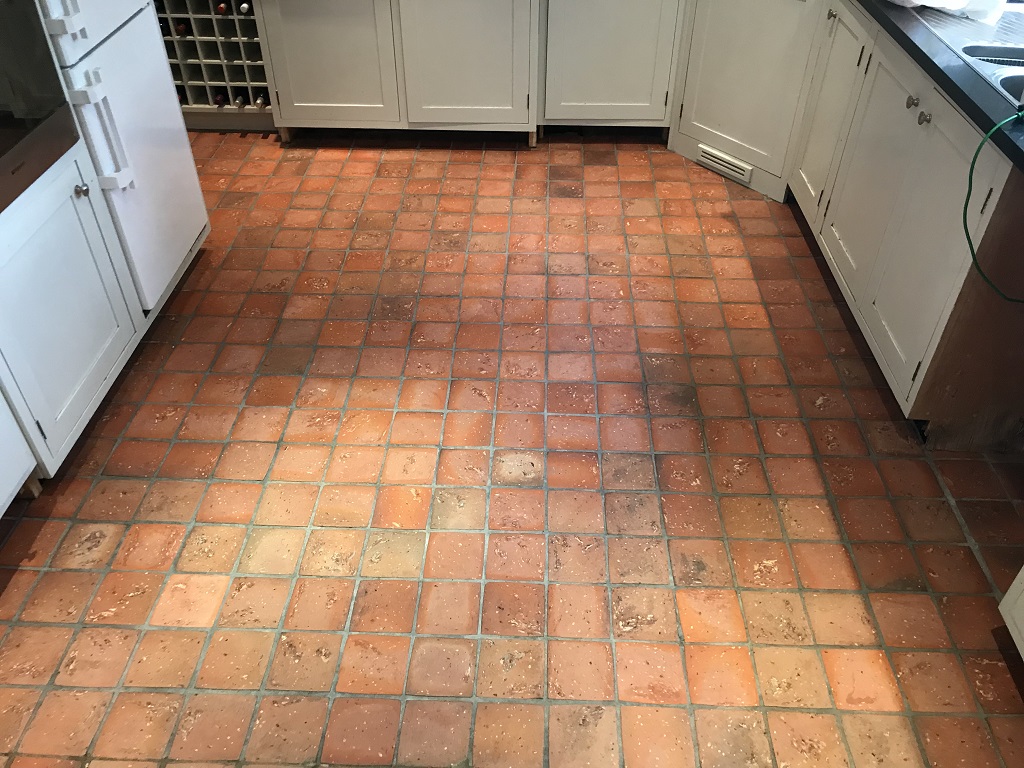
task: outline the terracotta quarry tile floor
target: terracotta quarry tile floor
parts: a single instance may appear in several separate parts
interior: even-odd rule
[[[192,138],[214,227],[208,245],[109,398],[65,471],[38,500],[9,510],[0,558],[0,749],[16,768],[64,767],[127,760],[143,768],[170,762],[504,767],[1007,768],[1024,765],[1024,706],[1000,643],[997,599],[1024,561],[1024,466],[1019,459],[928,452],[908,426],[788,206],[774,204],[633,135],[607,141],[557,135],[533,152],[475,137],[426,136],[390,146],[384,138],[311,136],[327,148],[281,148],[274,138],[200,133]]]

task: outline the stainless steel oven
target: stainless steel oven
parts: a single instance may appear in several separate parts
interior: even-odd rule
[[[78,141],[78,135],[71,109],[67,102],[60,78],[36,4],[35,0],[0,0],[0,212],[9,205]]]

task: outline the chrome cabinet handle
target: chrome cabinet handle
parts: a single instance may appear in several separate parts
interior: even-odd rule
[[[834,10],[830,8],[827,14],[827,20],[832,20],[838,17],[838,13]]]
[[[76,197],[89,197],[91,191],[89,186],[86,184],[82,184],[74,186],[74,193]]]
[[[909,110],[920,106],[920,98],[912,96],[908,96],[906,103],[906,108]]]
[[[918,124],[921,125],[932,122],[932,114],[922,111],[918,117]]]

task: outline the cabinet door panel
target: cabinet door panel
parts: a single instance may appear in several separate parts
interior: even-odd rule
[[[932,121],[918,128],[910,169],[882,248],[879,263],[868,289],[871,300],[862,310],[867,325],[902,397],[909,394],[918,364],[922,362],[948,304],[963,282],[970,257],[962,225],[962,211],[971,159],[982,137],[935,91],[914,114],[926,109],[932,116]],[[998,154],[988,146],[980,158],[975,177],[976,189],[968,219],[976,233],[980,231],[981,209],[999,168]]]
[[[73,189],[83,181],[75,163],[67,163],[62,172],[45,177],[2,214],[0,227],[10,239],[0,257],[0,352],[21,395],[46,435],[46,445],[55,456],[62,452],[130,340],[134,330],[89,198],[75,196]]]
[[[545,118],[617,120],[662,120],[666,118],[671,65],[680,0],[635,0],[627,4],[617,0],[549,0]]]
[[[776,176],[781,176],[796,119],[796,113],[811,48],[818,3],[804,0],[697,0],[680,131]]]
[[[531,0],[400,0],[402,42],[409,121],[423,123],[526,124],[529,120],[530,34]]]
[[[888,224],[910,163],[914,145],[920,138],[916,123],[917,112],[906,109],[907,97],[919,98],[922,92],[917,80],[907,78],[877,49],[870,65],[864,94],[861,99],[824,221],[822,239],[828,255],[858,304],[863,300],[872,270],[878,258]]]
[[[400,116],[393,27],[390,0],[265,0],[257,5],[262,16],[261,25],[271,63],[281,117],[286,124],[327,121],[337,122],[397,122]]]
[[[842,5],[838,4],[835,18],[823,17],[826,25],[825,36],[814,82],[814,101],[807,118],[806,139],[790,184],[795,197],[808,220],[815,222],[834,163],[841,154],[864,79],[864,68],[868,62],[869,33],[856,16]]]
[[[22,432],[1,392],[0,395],[0,515],[2,515],[36,465],[35,460]]]

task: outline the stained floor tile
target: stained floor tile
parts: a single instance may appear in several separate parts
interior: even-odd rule
[[[793,212],[684,160],[639,133],[607,137],[557,133],[532,151],[490,136],[387,138],[321,132],[286,149],[270,136],[204,133],[191,136],[214,231],[62,471],[33,503],[17,502],[4,518],[0,565],[0,745],[12,768],[71,767],[91,758],[139,765],[222,763],[516,767],[845,768],[1007,768],[1024,762],[1024,701],[1015,681],[1020,660],[1006,653],[997,601],[1024,560],[1024,463],[1017,457],[932,452],[899,412],[826,267]]]

